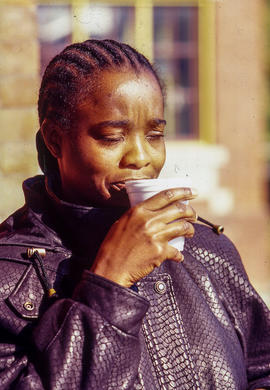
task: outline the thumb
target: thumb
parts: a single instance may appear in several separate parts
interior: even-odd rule
[[[174,247],[170,245],[168,245],[167,250],[167,259],[169,259],[178,262],[182,262],[184,260],[184,256],[179,250]]]

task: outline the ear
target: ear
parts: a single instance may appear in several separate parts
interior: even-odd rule
[[[61,131],[58,126],[50,122],[49,120],[45,119],[42,124],[40,129],[46,146],[52,155],[57,159],[61,157],[61,144],[62,136]]]

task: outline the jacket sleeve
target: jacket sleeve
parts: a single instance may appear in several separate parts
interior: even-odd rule
[[[238,335],[243,351],[247,369],[248,386],[248,390],[253,390],[263,388],[270,389],[270,312],[260,297],[250,283],[239,255],[233,244],[224,236],[220,236],[218,247],[215,253],[222,253],[221,257],[216,260],[220,262],[220,267],[217,268],[214,262],[212,266],[215,270],[222,268],[222,272],[216,271],[217,282],[217,287],[224,304]]]
[[[40,367],[40,371],[45,379],[45,387],[53,390],[82,388],[89,389],[132,389],[137,375],[140,358],[140,346],[138,335],[142,320],[148,308],[148,302],[129,289],[121,287],[114,283],[85,271],[83,279],[78,286],[74,294],[73,300],[60,300],[44,315],[34,333],[34,340],[42,360]]]
[[[138,338],[141,324],[149,305],[146,300],[130,289],[125,288],[89,272],[85,271],[82,279],[75,291],[72,299],[63,299],[55,301],[42,315],[34,329],[32,336],[33,344],[31,349],[31,356],[27,352],[27,345],[17,354],[15,348],[9,358],[14,361],[6,362],[6,368],[2,376],[7,383],[1,385],[1,389],[31,390],[36,389],[57,390],[100,389],[133,389],[136,381],[140,359],[140,343]],[[0,359],[5,359],[7,355],[7,349],[3,345],[3,354]]]

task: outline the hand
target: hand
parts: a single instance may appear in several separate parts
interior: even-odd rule
[[[196,214],[191,206],[183,204],[182,201],[192,199],[197,195],[188,188],[176,188],[163,191],[131,208],[112,226],[101,246],[91,270],[92,272],[111,280],[123,286],[128,287],[132,286],[134,283],[152,272],[154,268],[159,266],[167,259],[173,260],[178,262],[183,260],[183,255],[176,249],[168,244],[168,241],[179,236],[190,237],[194,235],[194,228],[192,224],[196,219]]]

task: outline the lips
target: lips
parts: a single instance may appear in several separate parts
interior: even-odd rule
[[[126,189],[126,187],[125,182],[133,180],[140,180],[151,179],[148,177],[140,177],[136,178],[129,178],[116,182],[114,182],[110,183],[111,188],[119,192]]]

